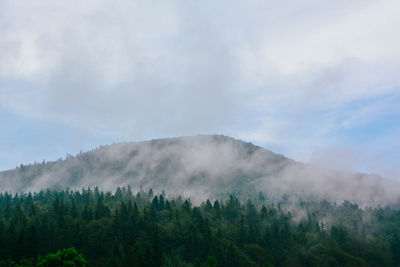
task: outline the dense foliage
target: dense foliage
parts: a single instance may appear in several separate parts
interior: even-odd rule
[[[33,267],[31,266],[42,267],[84,267],[86,262],[83,256],[77,252],[75,248],[72,247],[60,250],[55,253],[50,253],[43,257],[40,256],[36,258],[24,258],[18,263],[10,259],[6,259],[0,260],[0,266],[3,267],[13,266],[24,267]]]
[[[115,193],[86,189],[79,191],[45,191],[20,195],[0,194],[0,256],[3,264],[13,262],[42,262],[69,258],[65,255],[74,254],[70,258],[88,266],[395,266],[400,264],[400,210],[388,208],[368,208],[360,209],[357,205],[346,202],[339,205],[326,202],[298,201],[293,203],[284,198],[279,202],[268,202],[261,193],[256,199],[241,202],[233,194],[225,200],[205,201],[198,205],[192,204],[190,200],[179,197],[167,199],[164,193],[155,195],[152,190],[133,194],[129,188],[118,188]],[[70,246],[76,248],[80,255]]]

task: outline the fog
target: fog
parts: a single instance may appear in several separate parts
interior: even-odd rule
[[[151,188],[157,192],[165,191],[167,195],[188,197],[195,201],[203,201],[207,198],[214,199],[223,198],[229,193],[233,193],[245,199],[256,197],[259,192],[263,192],[269,200],[279,200],[284,196],[291,202],[302,200],[326,200],[332,203],[341,203],[346,200],[359,204],[361,207],[372,206],[396,205],[400,203],[399,192],[400,184],[375,175],[359,174],[333,170],[326,167],[296,162],[255,145],[224,136],[209,135],[162,139],[140,142],[122,143],[101,147],[92,151],[52,162],[27,166],[21,166],[16,169],[0,173],[1,191],[18,192],[38,191],[48,189],[79,189],[89,187],[93,188],[97,186],[102,190],[114,190],[118,187],[130,185],[134,192],[142,188],[147,190]]]

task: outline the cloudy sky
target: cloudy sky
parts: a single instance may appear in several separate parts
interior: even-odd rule
[[[400,15],[400,2],[396,0],[374,1],[370,0],[338,1],[304,0],[283,1],[247,0],[240,1],[182,0],[60,1],[41,0],[33,1],[0,0],[0,170],[14,168],[21,163],[55,159],[113,142],[146,140],[154,138],[211,133],[224,134],[252,142],[295,159],[355,171],[372,172],[400,180]]]

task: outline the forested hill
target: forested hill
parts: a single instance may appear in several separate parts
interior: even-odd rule
[[[84,189],[80,191],[42,191],[38,193],[11,196],[7,193],[0,193],[0,266],[86,266],[91,266],[200,267],[321,266],[400,266],[400,214],[398,209],[384,208],[360,209],[357,205],[346,202],[336,206],[325,201],[292,203],[297,214],[287,211],[287,200],[282,200],[276,204],[266,201],[264,205],[262,200],[241,202],[232,195],[225,201],[204,200],[200,205],[195,205],[188,199],[168,197],[162,194],[157,195],[151,189],[147,192],[133,192],[128,188],[117,189],[115,193]]]
[[[114,190],[118,187],[129,185],[135,190],[150,188],[157,190],[164,190],[169,195],[182,195],[193,200],[219,197],[222,193],[233,192],[244,199],[253,196],[262,191],[270,198],[279,198],[284,195],[295,198],[308,199],[324,199],[334,202],[340,202],[347,200],[363,205],[373,206],[399,203],[400,187],[398,183],[386,180],[378,176],[348,173],[328,170],[311,165],[299,163],[252,144],[224,136],[212,135],[161,139],[142,142],[121,143],[107,146],[56,161],[31,165],[21,165],[15,169],[0,173],[0,191],[18,192],[39,191],[43,189],[78,189],[97,186],[103,190]]]

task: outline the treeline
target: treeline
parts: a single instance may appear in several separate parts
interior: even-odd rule
[[[44,191],[20,195],[0,194],[0,265],[13,262],[21,264],[25,262],[36,262],[39,257],[67,248],[74,247],[83,257],[87,266],[356,266],[400,266],[400,210],[388,208],[369,208],[361,209],[356,205],[348,202],[338,205],[327,202],[317,202],[307,201],[292,203],[285,199],[277,203],[262,202],[265,198],[261,193],[255,201],[240,202],[233,194],[226,200],[207,200],[196,206],[189,199],[178,198],[167,198],[164,193],[156,194],[151,190],[132,193],[131,188],[118,188],[115,193],[86,189],[79,191]]]

